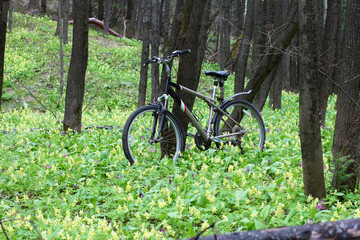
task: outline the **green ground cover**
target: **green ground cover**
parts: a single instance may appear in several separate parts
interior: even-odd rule
[[[123,155],[121,142],[122,128],[128,116],[135,108],[138,83],[141,43],[133,40],[109,37],[103,38],[101,33],[91,29],[85,105],[86,109],[83,115],[84,132],[64,134],[56,118],[28,95],[25,85],[48,108],[61,120],[64,108],[55,109],[58,93],[58,41],[54,35],[56,24],[49,19],[16,14],[13,33],[8,34],[5,75],[6,107],[0,115],[1,128],[0,139],[0,219],[6,220],[4,227],[10,239],[37,239],[39,233],[46,239],[175,239],[193,236],[216,221],[216,232],[220,233],[306,224],[318,222],[360,217],[360,199],[357,194],[332,191],[330,184],[333,170],[331,163],[331,148],[335,114],[335,97],[330,98],[326,127],[322,128],[325,176],[328,194],[326,199],[314,199],[303,195],[301,156],[298,125],[298,95],[284,92],[282,110],[274,111],[267,107],[262,112],[267,131],[267,142],[265,151],[254,150],[241,155],[237,149],[218,151],[214,148],[201,152],[188,140],[187,149],[177,163],[167,159],[154,161],[147,157],[131,166]],[[212,81],[202,76],[200,91],[208,91]],[[113,126],[109,129],[85,128],[88,126]],[[71,46],[65,46],[68,65]],[[229,78],[227,90],[230,94],[233,78]],[[206,64],[203,69],[215,69],[216,65]],[[0,232],[0,239],[5,239],[5,235]],[[213,234],[211,229],[204,234]],[[198,104],[200,110],[205,106]]]

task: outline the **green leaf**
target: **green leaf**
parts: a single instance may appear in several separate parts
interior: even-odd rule
[[[254,219],[254,223],[255,227],[256,230],[263,229],[267,228],[266,227],[263,223],[263,222],[257,219]]]
[[[295,208],[291,209],[289,213],[285,219],[286,224],[287,223],[294,217],[297,212],[297,210],[298,209]]]

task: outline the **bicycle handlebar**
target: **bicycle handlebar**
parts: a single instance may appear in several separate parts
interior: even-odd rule
[[[144,65],[145,66],[151,63],[153,63],[162,64],[165,60],[165,62],[169,59],[176,57],[177,57],[183,54],[190,53],[191,51],[191,49],[187,49],[183,50],[177,50],[173,51],[170,55],[164,58],[159,58],[161,57],[154,56],[150,59],[145,62]]]

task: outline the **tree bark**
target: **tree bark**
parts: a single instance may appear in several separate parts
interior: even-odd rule
[[[8,16],[9,14],[8,19],[8,33],[11,33],[12,31],[13,15],[12,17],[13,9],[13,0],[9,0],[9,12]]]
[[[138,107],[144,106],[146,101],[147,77],[148,79],[148,65],[144,66],[145,62],[149,59],[149,54],[150,48],[149,50],[150,38],[150,22],[151,6],[151,2],[149,1],[145,1],[145,4],[143,20],[142,27],[143,25],[143,39],[142,44],[141,65],[139,87]]]
[[[332,89],[332,83],[328,79],[328,77],[332,78],[333,76],[335,65],[335,58],[337,38],[339,37],[338,31],[340,31],[338,22],[339,20],[339,14],[341,14],[339,10],[342,0],[328,0],[327,6],[328,6],[327,10],[324,34],[322,41],[322,49],[320,57],[321,62],[320,62],[322,70],[324,74],[321,79],[321,82],[319,94],[319,98],[320,106],[319,104],[320,124],[325,125],[326,110],[327,106],[328,98],[331,93]]]
[[[103,32],[104,35],[108,35],[109,33],[110,18],[111,14],[111,4],[112,4],[111,0],[106,0],[105,12],[105,16]]]
[[[1,109],[3,86],[4,72],[4,68],[5,48],[6,41],[7,23],[7,19],[9,7],[9,1],[3,0],[5,1],[0,2],[0,111]]]
[[[302,59],[300,62],[300,85],[299,108],[299,120],[300,136],[302,159],[304,189],[306,195],[310,195],[316,198],[323,199],[326,195],[325,191],[324,176],[322,148],[319,120],[318,108],[319,104],[318,99],[318,94],[320,75],[317,67],[318,57],[317,51],[319,32],[319,20],[320,16],[317,10],[320,6],[322,0],[299,0],[299,11],[300,25],[299,29],[300,43],[300,55]]]
[[[81,131],[82,108],[85,88],[85,79],[88,57],[88,11],[85,10],[89,8],[90,0],[75,0],[73,4],[74,21],[73,36],[73,42],[70,65],[67,83],[65,103],[65,112],[63,124],[64,131],[66,131],[70,128],[76,131]]]
[[[188,240],[214,240],[218,239],[235,240],[247,240],[251,239],[264,240],[286,240],[290,239],[294,240],[313,239],[360,239],[360,218],[352,219],[343,220],[332,222],[321,223],[308,225],[289,227],[285,227],[252,231],[223,234],[212,235],[203,237],[197,236],[187,239]]]
[[[269,104],[274,110],[277,109],[281,109],[282,88],[283,78],[282,80],[283,75],[282,74],[285,69],[286,65],[286,60],[287,54],[284,54],[277,68],[278,73],[275,74],[274,80],[271,87],[269,98]],[[275,9],[273,17],[274,28],[273,26],[274,36],[281,28],[281,24],[283,23],[284,19],[284,0],[279,0],[276,4],[272,3],[271,7],[274,7]],[[272,38],[271,35],[270,38]],[[272,41],[272,39],[269,40]]]
[[[47,8],[47,4],[46,0],[41,0],[40,9],[42,14],[43,12],[43,14],[46,13]]]
[[[196,91],[198,86],[203,58],[204,56],[209,23],[210,1],[208,0],[201,0],[195,1],[189,0],[185,0],[185,5],[183,17],[184,17],[183,22],[182,30],[180,34],[180,48],[185,49],[190,48],[192,52],[180,57],[177,79],[178,83]],[[187,132],[189,120],[182,111],[179,106],[175,105],[173,111],[178,118],[185,132]],[[194,97],[179,91],[178,94],[183,100],[188,109],[191,110],[194,103]]]
[[[104,8],[104,0],[98,0],[98,9],[97,18],[102,21],[104,20],[104,11],[105,13]]]
[[[34,9],[38,9],[39,7],[39,0],[29,0],[28,9],[29,10]]]
[[[242,92],[244,90],[245,84],[245,79],[247,67],[248,59],[253,31],[254,17],[254,0],[248,0],[247,3],[247,10],[245,23],[244,30],[244,35],[242,40],[240,44],[236,59],[235,74],[234,89],[234,93]]]
[[[360,67],[359,69],[360,60],[359,56],[360,50],[360,34],[359,30],[360,18],[360,2],[356,0],[349,0],[347,10],[345,34],[345,43],[344,56],[346,56],[343,63],[343,68],[342,78],[344,81],[340,87],[345,91],[338,94],[337,105],[337,113],[334,133],[333,148],[333,157],[336,159],[344,157],[342,164],[349,165],[345,168],[338,164],[335,159],[336,172],[334,176],[333,182],[338,189],[346,188],[352,190],[359,188],[360,170],[360,97]],[[346,178],[343,176],[347,174],[351,175]]]
[[[64,0],[59,0],[58,3],[58,18],[59,24],[58,22],[59,29],[59,33],[60,47],[59,51],[60,61],[60,78],[59,95],[57,107],[60,107],[62,99],[63,93],[63,86],[64,70],[64,66],[63,47],[63,25],[64,17],[63,19],[64,13],[63,15],[64,4]]]
[[[160,10],[159,1],[157,0],[152,0],[151,11],[151,56],[159,56],[160,36],[160,20],[159,16],[160,14]],[[157,64],[152,64],[151,67],[151,102],[155,101],[157,97],[159,97],[160,90],[159,75],[159,65]]]

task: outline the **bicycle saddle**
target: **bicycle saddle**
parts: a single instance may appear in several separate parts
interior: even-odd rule
[[[221,78],[225,80],[227,80],[227,77],[230,73],[227,71],[204,71],[205,75],[210,76],[216,77],[217,78]]]

